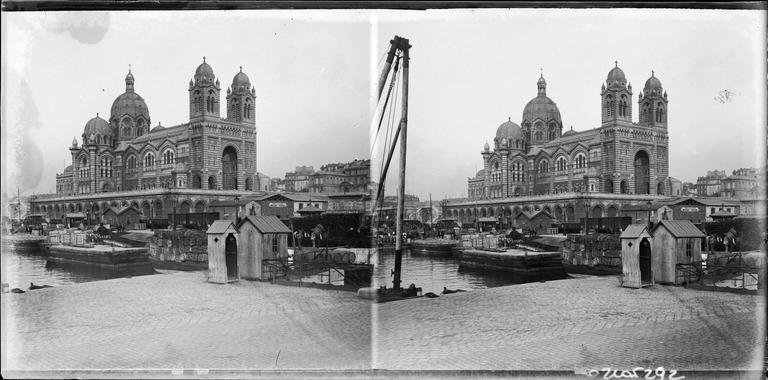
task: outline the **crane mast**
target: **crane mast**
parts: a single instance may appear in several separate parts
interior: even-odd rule
[[[402,61],[402,92],[401,117],[390,147],[385,158],[385,164],[381,173],[376,198],[378,204],[383,197],[383,188],[391,159],[394,154],[394,150],[399,138],[400,153],[399,182],[397,192],[396,234],[395,247],[395,263],[393,273],[393,289],[401,290],[401,273],[403,242],[403,228],[406,160],[407,138],[408,90],[409,58],[409,50],[411,46],[408,39],[396,36],[390,41],[390,45],[387,55],[379,80],[377,94],[380,103],[382,99],[382,95],[389,73],[393,73],[392,80],[394,84],[398,64]],[[385,96],[385,108],[389,98],[392,86]],[[379,129],[382,123],[379,122]]]

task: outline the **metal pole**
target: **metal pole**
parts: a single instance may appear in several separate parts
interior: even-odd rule
[[[394,41],[398,44],[403,52],[403,68],[402,79],[403,81],[402,110],[400,126],[400,174],[398,190],[398,202],[397,207],[396,230],[395,263],[393,284],[393,288],[400,289],[401,277],[403,227],[402,223],[404,211],[406,160],[407,134],[408,91],[409,67],[409,43],[407,39],[396,36]]]
[[[399,37],[396,36],[394,40],[390,41],[390,46],[382,73],[379,79],[378,88],[377,94],[379,99],[381,96],[381,94],[391,67],[396,50],[397,49],[396,42]]]

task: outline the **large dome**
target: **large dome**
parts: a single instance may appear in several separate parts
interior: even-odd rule
[[[508,140],[512,140],[522,138],[522,130],[520,126],[510,120],[503,123],[498,127],[496,134],[496,139],[500,140],[503,138],[507,138]]]
[[[528,102],[523,111],[523,121],[533,122],[536,119],[540,119],[546,122],[554,120],[561,124],[561,118],[559,110],[555,102],[553,101],[545,95],[540,95]]]
[[[537,96],[528,102],[524,109],[522,118],[524,123],[526,122],[530,123],[537,119],[540,119],[546,123],[554,120],[561,124],[561,118],[559,110],[555,102],[546,96],[546,82],[542,75],[537,82],[538,92]]]
[[[97,116],[89,120],[86,124],[84,130],[83,135],[88,136],[92,134],[97,135],[107,136],[112,134],[112,131],[107,121],[102,118],[100,118],[97,113]]]
[[[150,119],[147,105],[142,97],[134,91],[134,78],[130,70],[126,78],[126,91],[115,99],[111,107],[111,111],[110,120],[116,121],[127,115],[135,119],[141,116],[149,123]]]
[[[111,119],[118,119],[125,115],[128,115],[134,118],[140,116],[144,116],[149,122],[149,115],[147,106],[143,98],[138,94],[134,92],[126,92],[116,98],[111,107]]]

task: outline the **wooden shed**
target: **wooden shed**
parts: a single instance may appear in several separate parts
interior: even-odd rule
[[[129,226],[139,222],[140,218],[140,212],[135,206],[114,206],[112,207],[106,208],[102,214],[102,222],[112,225],[118,224],[125,226]]]
[[[224,284],[231,281],[237,281],[239,278],[238,261],[238,245],[239,235],[238,230],[231,220],[215,220],[206,232],[208,240],[208,261],[209,265],[208,278],[208,282]]]
[[[663,220],[651,230],[653,236],[652,249],[654,253],[652,262],[654,281],[661,283],[676,284],[676,264],[686,264],[701,261],[701,251],[702,243],[706,236],[690,220]]]
[[[240,251],[238,262],[241,277],[249,279],[268,279],[271,274],[263,272],[263,261],[288,257],[288,238],[291,234],[291,230],[274,215],[267,216],[247,216],[240,222],[239,229],[241,238]]]
[[[539,233],[545,233],[552,225],[555,221],[555,219],[550,213],[545,210],[540,211],[531,213],[531,212],[522,211],[517,214],[514,219],[517,227],[525,229],[531,229]]]
[[[639,288],[652,285],[654,281],[652,262],[652,244],[653,236],[649,233],[647,224],[631,224],[625,229],[620,236],[622,250],[621,252],[623,280],[621,286],[632,288]]]

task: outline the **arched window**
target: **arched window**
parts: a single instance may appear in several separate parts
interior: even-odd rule
[[[606,115],[609,117],[613,115],[613,106],[614,102],[613,101],[613,97],[610,95],[609,94],[606,98],[605,106],[606,110]]]
[[[567,162],[565,158],[564,157],[560,157],[557,161],[557,170],[558,172],[562,172],[566,171],[567,166]]]
[[[172,150],[168,149],[163,154],[163,163],[164,165],[173,164],[174,162],[174,153]]]
[[[535,139],[538,140],[542,140],[543,138],[543,132],[541,131],[536,131],[535,134]]]
[[[244,106],[245,118],[247,119],[251,119],[252,117],[252,107],[250,98],[247,98],[246,101],[245,108]]]
[[[546,160],[542,160],[539,164],[539,173],[547,173],[548,171],[548,163]]]
[[[153,167],[155,163],[155,159],[154,154],[150,152],[151,153],[147,153],[144,158],[144,168]]]
[[[662,103],[658,103],[656,113],[656,122],[661,123],[663,122],[664,112]]]
[[[575,163],[575,168],[578,169],[582,169],[586,167],[586,155],[582,153],[578,153],[574,159]]]
[[[134,156],[130,156],[127,160],[127,165],[128,169],[135,169],[136,167],[136,157]]]

